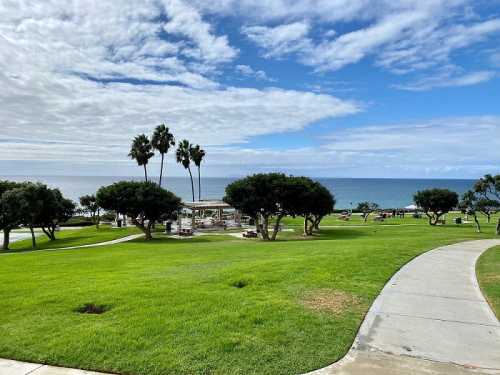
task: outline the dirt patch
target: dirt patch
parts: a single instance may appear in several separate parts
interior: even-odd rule
[[[313,291],[311,291],[305,294],[301,301],[301,304],[310,309],[316,311],[331,313],[337,315],[342,313],[349,309],[360,305],[360,301],[359,298],[349,293],[333,289],[320,289]]]
[[[86,314],[102,314],[110,309],[110,306],[106,305],[99,305],[92,303],[86,303],[74,309],[74,311],[79,313]]]
[[[237,280],[230,283],[230,285],[236,288],[240,289],[245,287],[250,284],[250,282],[249,280],[241,279],[242,280]]]

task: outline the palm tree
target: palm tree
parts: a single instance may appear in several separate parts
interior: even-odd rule
[[[148,138],[145,134],[142,134],[137,136],[133,139],[130,152],[128,156],[137,161],[137,164],[144,167],[145,180],[148,181],[147,175],[147,171],[146,166],[150,158],[154,156],[154,152],[152,150],[152,146]]]
[[[175,139],[172,133],[169,132],[169,128],[164,124],[160,124],[162,125],[157,126],[153,134],[151,142],[153,148],[159,151],[161,155],[161,166],[159,182],[159,186],[161,187],[164,161],[164,157],[168,152],[171,147],[175,146]]]
[[[201,163],[205,155],[205,152],[198,144],[190,149],[190,157],[191,159],[197,167],[198,171],[198,194],[199,202],[201,199],[201,178],[200,169]]]
[[[192,192],[192,197],[193,201],[195,200],[194,189],[193,179],[190,167],[190,151],[192,147],[188,140],[182,140],[178,145],[178,147],[176,153],[176,158],[177,162],[182,164],[184,168],[188,170],[190,176]]]

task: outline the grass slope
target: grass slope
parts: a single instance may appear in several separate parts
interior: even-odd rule
[[[324,229],[314,240],[303,240],[297,235],[282,233],[288,239],[272,243],[255,240],[241,240],[228,236],[207,236],[184,240],[158,239],[148,243],[141,240],[106,247],[48,252],[26,252],[0,256],[0,357],[127,374],[161,375],[170,374],[284,374],[301,373],[327,365],[343,356],[351,344],[366,311],[385,283],[402,265],[423,252],[444,244],[487,237],[492,234],[476,234],[470,226],[452,226],[432,227],[419,225],[382,228],[375,226]],[[101,315],[81,314],[73,310],[87,303],[109,306],[110,310]],[[493,225],[484,230],[493,233]]]
[[[482,291],[499,320],[500,320],[500,247],[494,247],[482,254],[477,263],[477,268],[476,270],[479,283]]]
[[[112,228],[108,225],[101,225],[98,230],[94,226],[77,229],[62,230],[56,233],[56,241],[50,241],[46,235],[40,232],[37,236],[37,249],[45,249],[67,247],[86,245],[109,241],[124,237],[133,234],[141,233],[136,227],[118,228]],[[10,243],[10,251],[21,251],[32,250],[31,238],[30,238]]]

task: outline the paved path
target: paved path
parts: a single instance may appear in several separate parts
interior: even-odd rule
[[[363,374],[452,374],[491,373],[500,374],[500,324],[479,289],[475,275],[475,264],[477,259],[484,251],[493,246],[500,245],[500,240],[478,240],[441,247],[426,253],[411,261],[392,277],[370,309],[350,351],[344,359],[328,367],[311,373],[315,375],[338,374],[346,375]]]
[[[321,370],[314,371],[309,375],[441,375],[500,374],[500,324],[489,307],[479,289],[475,275],[475,263],[480,254],[490,247],[500,244],[500,240],[479,240],[441,247],[421,255],[402,268],[386,285],[371,307],[349,352],[342,360]],[[0,375],[95,375],[95,373],[0,359]]]
[[[120,238],[113,240],[102,242],[92,244],[73,246],[67,247],[51,248],[36,250],[32,250],[37,252],[44,251],[64,250],[75,249],[97,247],[115,244],[126,242],[139,238],[143,236],[143,234],[134,234],[136,235],[131,235]],[[21,252],[7,252],[0,255],[8,255],[18,254]],[[27,251],[23,251],[23,253],[30,252],[29,250]],[[0,371],[0,375],[4,375],[1,373]],[[31,235],[28,236],[31,237]],[[17,238],[20,239],[22,238]]]

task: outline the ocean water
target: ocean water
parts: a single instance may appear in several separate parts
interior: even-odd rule
[[[474,180],[443,179],[393,179],[359,178],[316,178],[323,184],[335,195],[337,201],[336,208],[345,208],[356,207],[357,203],[364,201],[374,202],[385,208],[400,208],[411,204],[413,195],[416,191],[429,188],[447,188],[461,194],[472,187]],[[139,177],[97,177],[75,176],[0,176],[0,179],[8,179],[18,181],[38,181],[60,189],[65,196],[76,201],[82,195],[95,193],[99,187],[121,180],[143,180]],[[225,187],[235,178],[202,178],[202,199],[219,199],[223,197]],[[166,177],[162,185],[176,194],[184,200],[191,200],[191,187],[189,178],[177,177]],[[195,195],[197,198],[197,181],[195,181]]]

